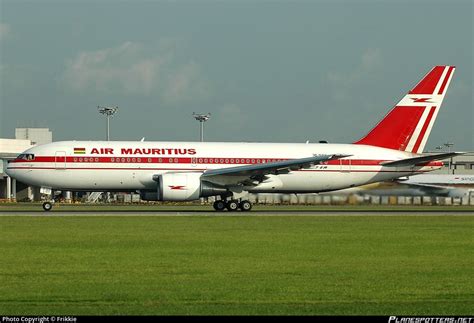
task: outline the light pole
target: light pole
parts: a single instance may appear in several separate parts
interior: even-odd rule
[[[193,111],[193,116],[196,120],[200,122],[200,141],[203,142],[204,140],[204,122],[208,121],[209,120],[211,115],[210,113],[204,114],[197,114],[194,112]]]
[[[110,117],[114,115],[118,110],[118,107],[103,107],[99,106],[97,107],[99,112],[100,113],[106,116],[106,140],[109,141],[110,137]],[[109,203],[110,201],[110,194],[108,191],[106,194],[106,202]]]
[[[444,146],[448,148],[448,154],[451,150],[451,147],[454,146],[454,143],[447,142],[443,144]],[[451,172],[452,157],[450,157],[448,167],[448,174],[452,173]]]
[[[106,116],[106,140],[109,141],[110,137],[110,117],[114,115],[118,110],[118,107],[103,107],[99,106],[97,107],[99,112],[100,113]]]

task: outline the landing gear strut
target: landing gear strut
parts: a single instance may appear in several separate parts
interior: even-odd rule
[[[51,189],[49,189],[47,193],[44,193],[48,195],[48,199],[42,204],[43,210],[48,212],[52,209],[56,199],[55,198],[55,191]]]

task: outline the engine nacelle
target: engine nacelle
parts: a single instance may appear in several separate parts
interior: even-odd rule
[[[180,172],[168,173],[154,176],[153,180],[157,182],[157,188],[156,192],[144,191],[146,192],[141,192],[141,199],[151,201],[190,201],[199,199],[200,197],[204,197],[230,194],[227,189],[206,181],[201,180],[202,173]]]

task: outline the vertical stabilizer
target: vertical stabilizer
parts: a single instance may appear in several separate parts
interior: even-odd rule
[[[432,128],[454,72],[455,66],[435,66],[371,131],[365,137],[354,143],[375,146],[416,153],[422,152]]]

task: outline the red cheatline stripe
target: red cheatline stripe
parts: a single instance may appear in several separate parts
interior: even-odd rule
[[[68,170],[112,170],[116,171],[125,170],[129,171],[130,170],[138,171],[149,170],[161,170],[184,171],[204,171],[208,169],[184,168],[65,168]],[[375,173],[407,173],[407,171],[399,170],[381,170],[377,169],[371,170],[357,170],[353,169],[349,170],[329,169],[309,169],[303,170],[295,170],[302,172],[344,172]],[[50,170],[55,170],[59,168],[53,167],[9,167],[9,169],[32,169],[39,170],[37,169]],[[425,172],[429,172],[431,170],[422,171],[424,170],[418,170],[419,173]]]
[[[413,94],[433,94],[434,91],[440,79],[445,68],[445,66],[435,66],[415,87],[408,93]]]
[[[438,94],[442,94],[450,77],[452,72],[454,68],[455,67],[451,66],[448,71],[440,89],[438,93]]]
[[[425,135],[427,129],[430,123],[434,113],[436,109],[436,106],[432,106],[430,109],[429,113],[422,128],[418,137],[413,148],[412,152],[417,153],[418,151],[418,149]]]
[[[194,158],[188,157],[105,157],[75,156],[66,158],[66,163],[73,165],[78,165],[86,163],[126,164],[185,164],[228,165],[233,164],[237,165],[250,164],[261,164],[289,160],[284,158],[239,158],[203,157],[198,157]],[[325,165],[352,165],[365,166],[378,165],[386,160],[349,159],[339,159],[337,160],[330,160],[320,164]],[[34,160],[31,161],[17,160],[12,161],[12,163],[20,163],[27,162],[28,164],[41,163],[65,162],[63,157],[59,158],[54,156],[36,156]]]

